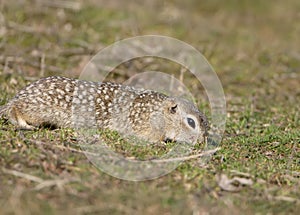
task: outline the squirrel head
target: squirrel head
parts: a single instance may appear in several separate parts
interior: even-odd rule
[[[172,98],[167,98],[164,102],[165,139],[166,140],[170,140],[178,142],[184,142],[193,143],[197,141],[202,143],[207,135],[207,132],[209,128],[207,119],[204,114],[197,109],[193,103],[185,99],[179,98],[174,98],[170,97]]]

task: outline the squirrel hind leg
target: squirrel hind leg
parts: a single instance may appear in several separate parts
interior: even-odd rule
[[[26,130],[33,130],[36,128],[33,126],[28,124],[24,118],[24,117],[15,107],[11,107],[8,114],[8,118],[11,122],[13,124],[18,127],[17,128],[17,129]]]

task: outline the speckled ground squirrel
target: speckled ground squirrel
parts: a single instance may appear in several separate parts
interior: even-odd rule
[[[105,128],[117,131],[124,134],[129,134],[153,142],[171,140],[181,142],[193,142],[197,140],[202,143],[207,133],[208,127],[208,123],[206,117],[190,102],[181,98],[167,96],[161,93],[150,90],[138,89],[133,87],[107,82],[93,82],[54,76],[41,79],[27,86],[5,105],[0,108],[0,115],[9,119],[13,124],[22,129],[33,129],[40,126],[49,125],[59,127],[80,128],[84,127],[101,128]]]

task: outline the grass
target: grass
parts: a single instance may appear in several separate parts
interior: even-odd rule
[[[72,213],[81,214],[108,213],[145,214],[241,214],[296,214],[300,207],[300,124],[299,115],[300,93],[299,88],[300,76],[299,72],[300,52],[299,32],[300,26],[298,21],[300,5],[297,0],[264,2],[256,0],[239,2],[234,0],[224,2],[214,1],[144,1],[144,5],[132,2],[127,4],[120,1],[91,1],[82,1],[79,9],[66,9],[63,5],[51,6],[45,1],[20,1],[20,4],[1,2],[0,33],[0,105],[4,104],[19,90],[28,83],[43,76],[54,75],[78,77],[84,66],[98,50],[120,39],[138,35],[151,34],[167,35],[183,40],[200,50],[215,69],[223,85],[227,102],[227,121],[226,130],[218,152],[206,164],[197,159],[187,160],[169,174],[154,180],[139,182],[124,181],[110,176],[95,168],[81,151],[76,133],[69,129],[26,131],[15,130],[14,126],[1,118],[0,123],[0,200],[1,212],[5,214],[33,214],[37,213],[54,214]],[[157,59],[137,59],[119,67],[107,79],[122,82],[138,72],[148,70],[163,71],[180,79],[180,66],[168,61]],[[174,143],[140,148],[129,144],[115,132],[103,132],[104,137],[115,151],[127,156],[143,159],[164,154]],[[196,85],[193,77],[186,74],[182,80],[195,97],[203,111],[209,115],[209,107],[203,87]],[[234,181],[228,181],[237,178],[241,180],[251,180],[251,184]],[[229,191],[230,186],[234,186],[234,190]],[[228,179],[219,180],[225,175]]]

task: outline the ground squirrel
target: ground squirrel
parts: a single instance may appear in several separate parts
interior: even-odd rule
[[[109,82],[92,82],[55,76],[41,79],[28,85],[4,106],[0,107],[0,117],[3,116],[9,119],[13,124],[22,129],[33,129],[40,126],[49,125],[57,127],[79,128],[84,127],[105,128],[117,131],[124,134],[129,134],[153,142],[170,140],[175,141],[190,142],[197,141],[202,142],[207,133],[208,127],[208,123],[206,117],[190,102],[184,99],[175,97],[170,97],[156,91],[141,89]]]

